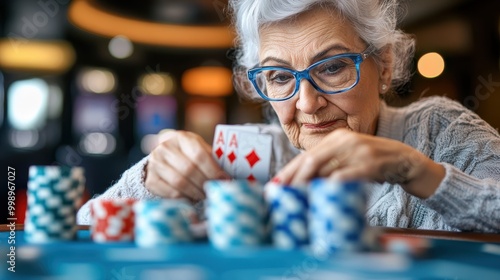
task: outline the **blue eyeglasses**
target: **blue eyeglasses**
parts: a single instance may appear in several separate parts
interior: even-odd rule
[[[259,95],[264,99],[270,101],[282,101],[290,99],[298,92],[301,80],[306,79],[312,84],[315,89],[324,94],[338,94],[350,90],[358,84],[360,77],[360,64],[376,49],[371,45],[361,53],[347,53],[335,55],[316,62],[302,71],[298,71],[282,67],[269,66],[259,67],[248,70],[248,78],[251,82]]]

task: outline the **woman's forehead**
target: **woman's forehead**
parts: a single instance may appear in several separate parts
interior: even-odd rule
[[[289,52],[298,52],[302,53],[309,52],[318,52],[332,45],[342,46],[348,49],[355,50],[359,49],[361,41],[358,35],[350,23],[334,11],[330,10],[313,9],[309,11],[302,13],[292,18],[288,19],[264,26],[260,29],[260,56],[278,53]]]

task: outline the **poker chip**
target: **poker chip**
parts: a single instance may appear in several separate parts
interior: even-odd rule
[[[145,200],[136,202],[133,207],[135,214],[135,224],[134,231],[136,244],[141,247],[152,247],[158,245],[162,245],[192,241],[192,235],[190,230],[189,221],[194,212],[194,208],[182,200],[170,199],[163,199],[161,200]]]
[[[283,249],[294,249],[303,247],[308,244],[308,196],[307,187],[303,186],[302,187],[290,186],[270,182],[265,185],[265,198],[269,208],[271,221],[273,243],[275,247]]]
[[[109,200],[99,199],[94,199],[91,204],[91,214],[92,220],[90,230],[91,228],[91,234],[92,240],[100,243],[118,241],[133,241],[134,225],[134,216],[133,205],[136,200],[128,199],[113,199]]]
[[[25,221],[25,238],[27,242],[34,243],[45,243],[54,241],[75,240],[77,231],[76,213],[81,204],[81,199],[84,189],[84,170],[80,167],[56,166],[30,166],[29,173],[27,196],[28,204]]]
[[[243,246],[256,246],[262,244],[264,237],[264,220],[266,212],[266,207],[263,195],[263,187],[258,181],[236,180],[213,180],[205,182],[204,187],[207,197],[206,215],[208,224],[208,236],[211,243],[214,247],[221,249]]]
[[[362,182],[342,182],[325,179],[316,179],[311,182],[309,201],[310,205],[309,218],[310,222],[309,226],[309,230],[311,241],[311,248],[316,254],[326,255],[339,251],[357,251],[362,249],[363,245],[363,236],[365,228],[365,199]]]

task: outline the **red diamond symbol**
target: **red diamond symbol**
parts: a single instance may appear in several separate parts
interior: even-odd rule
[[[236,158],[236,154],[235,156],[234,152],[231,152],[227,157],[232,164],[233,162]]]
[[[251,168],[252,167],[260,160],[260,159],[255,151],[256,150],[252,150],[245,158],[246,158]]]
[[[222,157],[223,153],[222,149],[219,147],[215,152],[215,153],[217,157],[218,158],[220,159]]]
[[[250,174],[247,178],[247,180],[252,181],[256,181],[256,178],[252,175],[254,174]]]

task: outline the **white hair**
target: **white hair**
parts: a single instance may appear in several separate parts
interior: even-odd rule
[[[233,13],[233,20],[237,33],[237,44],[240,48],[236,56],[238,67],[234,71],[239,71],[253,67],[258,64],[259,40],[259,29],[262,25],[284,20],[311,9],[315,6],[320,5],[333,7],[346,19],[352,23],[360,38],[368,44],[373,45],[377,50],[374,56],[379,64],[381,60],[379,55],[382,48],[390,46],[393,54],[392,65],[392,78],[391,85],[396,88],[406,83],[411,78],[410,66],[414,53],[414,47],[415,43],[413,37],[398,29],[397,24],[404,13],[400,4],[401,0],[228,0]]]

